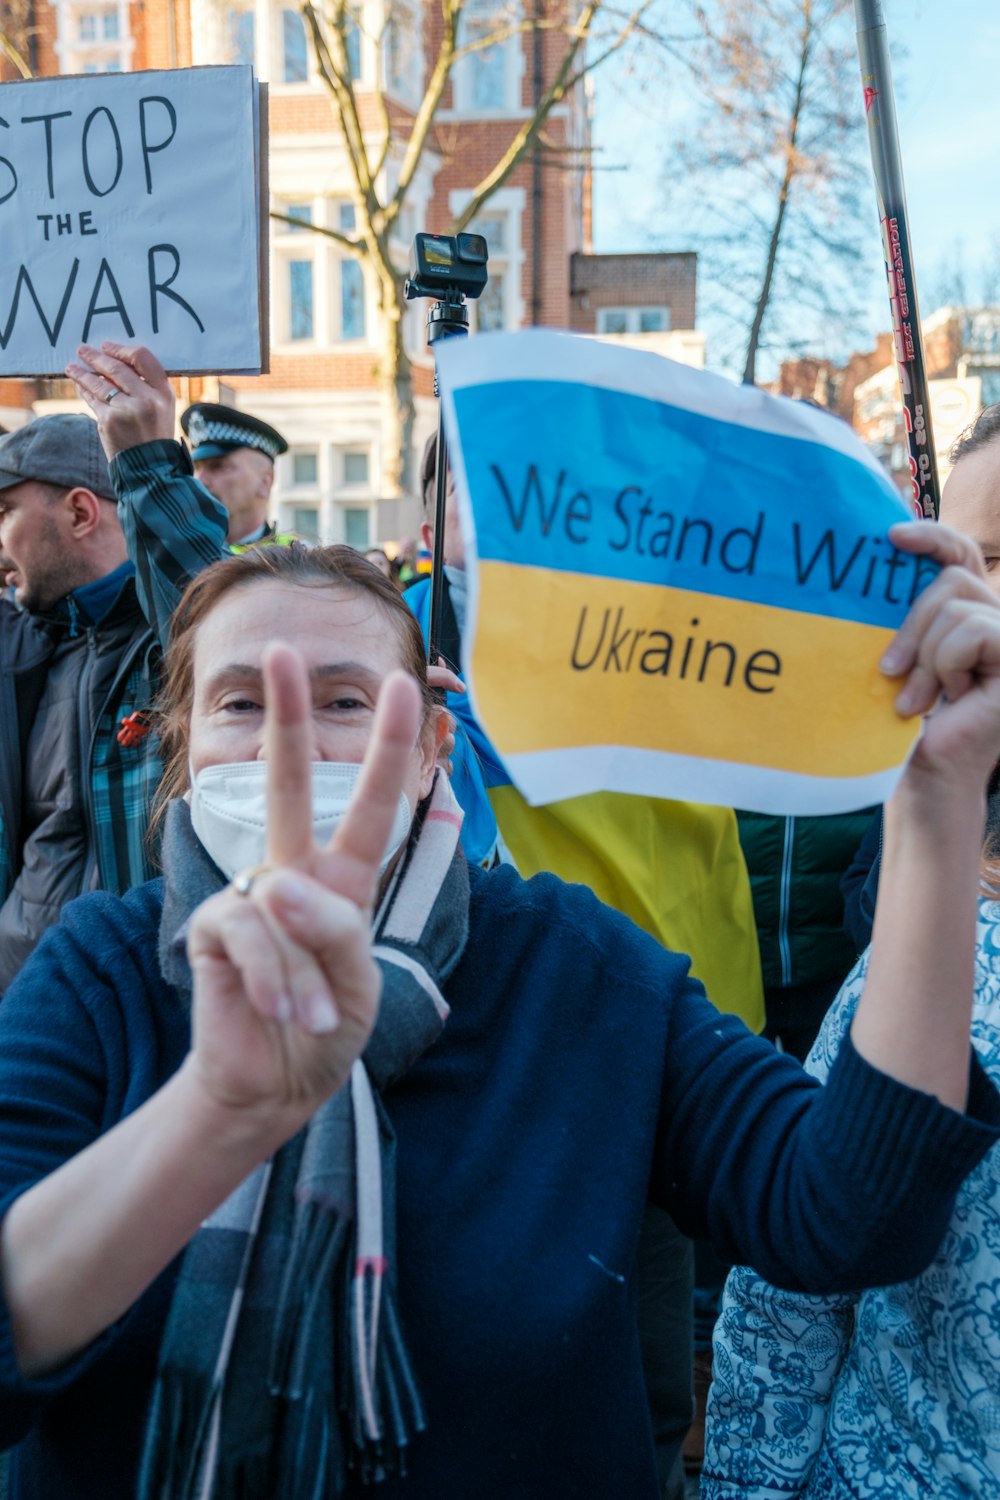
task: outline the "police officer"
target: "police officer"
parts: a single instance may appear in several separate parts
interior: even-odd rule
[[[188,407],[181,416],[181,426],[190,443],[195,476],[229,512],[228,542],[233,552],[251,545],[291,542],[292,536],[279,533],[266,517],[274,478],[274,459],[287,450],[288,443],[275,429],[252,415],[227,405],[199,402]]]

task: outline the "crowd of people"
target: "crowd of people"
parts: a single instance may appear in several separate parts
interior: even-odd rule
[[[997,1022],[1000,928],[996,769],[1000,735],[1000,409],[988,409],[957,450],[938,525],[898,524],[892,543],[942,565],[880,661],[902,714],[925,722],[892,801],[853,820],[754,820],[661,799],[578,800],[527,810],[461,690],[466,565],[451,493],[445,515],[443,661],[427,668],[427,584],[400,590],[384,556],[296,542],[267,514],[282,435],[241,410],[199,402],[175,422],[174,391],[149,349],[83,348],[68,372],[93,415],[41,416],[0,439],[0,1427],[11,1500],[315,1500],[377,1492],[391,1499],[674,1500],[692,1415],[692,1341],[714,1338],[713,1390],[685,1454],[707,1497],[1000,1497]],[[428,443],[419,475],[432,537],[435,447]]]

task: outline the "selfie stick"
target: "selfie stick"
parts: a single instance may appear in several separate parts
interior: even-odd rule
[[[435,516],[432,558],[431,589],[427,644],[427,659],[432,665],[438,661],[441,620],[443,609],[444,571],[444,539],[448,465],[438,374],[435,360],[434,395],[439,400],[435,466],[436,482]],[[467,306],[453,302],[440,301],[431,303],[427,316],[427,342],[432,351],[435,343],[446,337],[467,336],[469,331]],[[458,663],[448,663],[454,668]]]
[[[939,486],[931,426],[930,403],[914,277],[883,0],[854,0],[861,74],[883,244],[897,368],[901,392],[911,480],[910,492],[916,514],[936,520],[939,508]]]

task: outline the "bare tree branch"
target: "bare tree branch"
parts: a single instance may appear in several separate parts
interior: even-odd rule
[[[450,79],[456,46],[458,26],[465,0],[441,0],[443,30],[437,56],[407,142],[395,192],[385,209],[385,221],[388,226],[400,212],[424,153],[435,117]]]
[[[0,50],[10,61],[24,79],[29,79],[33,76],[31,68],[19,50],[14,44],[4,33],[0,32]]]
[[[461,23],[467,0],[434,0],[435,46],[424,65],[423,93],[415,112],[393,100],[393,49],[397,17],[383,7],[377,34],[363,39],[375,55],[375,80],[352,78],[350,37],[358,22],[350,0],[301,0],[301,9],[314,52],[317,73],[329,95],[349,160],[356,215],[356,234],[304,223],[276,209],[270,217],[277,223],[318,234],[361,263],[376,304],[377,379],[385,410],[383,494],[394,494],[407,487],[414,408],[411,362],[404,343],[404,279],[395,232],[416,177],[448,159],[450,123],[439,118],[456,65],[501,46],[520,45],[530,33],[558,34],[566,40],[551,77],[547,60],[544,87],[536,104],[522,120],[520,109],[512,111],[511,138],[498,147],[496,163],[480,179],[456,227],[466,226],[530,151],[544,169],[578,170],[587,149],[550,138],[543,130],[553,111],[576,91],[585,77],[642,30],[653,0],[633,0],[632,7],[611,6],[604,0],[566,0],[580,9],[570,17],[501,15],[481,29],[478,24],[463,36]],[[415,0],[404,17],[429,17],[429,4]],[[611,24],[599,29],[609,34],[597,37],[598,18]],[[594,57],[585,57],[587,43],[596,43]]]
[[[831,300],[836,285],[837,326],[843,328],[853,311],[841,271],[855,261],[863,238],[856,188],[865,173],[860,163],[864,142],[855,107],[857,73],[851,0],[676,0],[672,17],[686,16],[690,42],[679,61],[691,107],[684,116],[685,137],[671,151],[671,200],[700,253],[702,309],[711,305],[713,281],[720,282],[719,308],[729,325],[739,327],[746,294],[753,287],[741,366],[745,379],[756,377],[758,355],[781,329],[785,338],[801,330],[801,311]]]
[[[276,210],[271,210],[268,217],[272,220],[292,226],[297,230],[309,231],[334,241],[342,248],[360,260],[365,258],[369,247],[363,237],[352,239],[341,232],[291,216]]]
[[[510,175],[532,146],[539,132],[553,110],[569,92],[582,81],[583,77],[620,49],[631,33],[630,28],[649,7],[653,0],[645,0],[633,14],[632,21],[624,23],[618,36],[597,59],[574,72],[573,64],[588,38],[595,17],[600,9],[600,0],[588,0],[569,33],[572,39],[550,84],[543,94],[530,118],[525,120],[494,166],[474,188],[465,207],[453,223],[453,232],[460,232],[475,219],[488,199]]]

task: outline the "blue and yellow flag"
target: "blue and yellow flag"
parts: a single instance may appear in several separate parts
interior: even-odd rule
[[[797,814],[845,811],[885,800],[920,728],[898,718],[891,705],[897,689],[877,671],[878,657],[936,567],[891,547],[886,529],[909,513],[891,483],[848,427],[823,412],[651,356],[565,335],[531,332],[461,341],[441,349],[439,367],[470,573],[470,616],[465,665],[474,711],[516,787],[530,804],[546,804],[600,790]]]
[[[738,1015],[756,1032],[764,1025],[763,985],[750,882],[733,811],[719,807],[613,792],[597,792],[532,807],[509,781],[489,790],[500,831],[522,875],[526,877],[547,869],[568,881],[585,884],[608,905],[625,914],[671,951],[688,954],[694,972],[718,1009]]]

